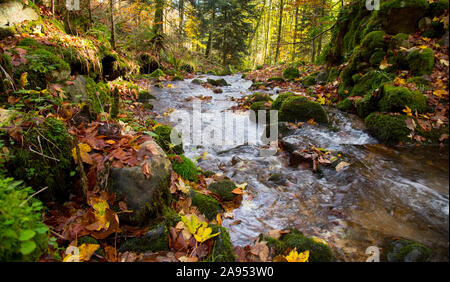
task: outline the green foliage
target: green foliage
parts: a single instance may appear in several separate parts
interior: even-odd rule
[[[293,67],[289,67],[283,71],[283,78],[287,80],[292,80],[298,78],[300,75],[300,73],[298,69]]]
[[[434,64],[434,53],[432,49],[428,48],[424,49],[417,49],[410,52],[407,56],[407,61],[409,65],[409,67],[412,73],[419,76],[422,75],[427,74],[431,74]]]
[[[199,211],[203,214],[210,220],[215,219],[217,215],[218,214],[224,211],[221,205],[217,200],[212,197],[205,195],[199,193],[191,190],[192,205],[198,208]]]
[[[165,73],[160,69],[158,69],[156,70],[150,74],[150,77],[157,78],[166,76],[165,75]]]
[[[213,183],[208,186],[208,190],[216,194],[220,197],[221,200],[226,201],[231,201],[236,198],[237,195],[231,192],[237,187],[233,181],[229,180],[223,180],[218,182]]]
[[[40,256],[46,252],[48,241],[48,229],[46,225],[42,223],[42,215],[43,207],[41,202],[35,198],[28,199],[34,193],[32,189],[23,185],[19,181],[15,181],[11,178],[0,177],[0,261],[36,261]]]
[[[161,125],[163,126],[158,126],[154,131],[154,133],[158,136],[154,137],[154,138],[156,142],[160,145],[163,150],[168,153],[179,154],[183,154],[184,152],[183,148],[183,144],[175,145],[171,143],[171,139],[172,127],[165,125]],[[178,137],[181,138],[181,134],[178,134]]]
[[[235,262],[235,256],[233,247],[231,243],[230,237],[227,229],[221,226],[210,224],[209,227],[212,228],[212,234],[221,233],[216,237],[214,239],[214,243],[212,251],[210,255],[207,260],[209,262]]]
[[[91,77],[86,77],[86,88],[89,98],[90,105],[95,112],[98,113],[104,112],[105,104],[113,102],[108,84],[102,82],[96,83]]]
[[[411,91],[405,87],[397,87],[390,83],[386,83],[383,88],[383,96],[379,102],[379,107],[381,111],[388,112],[402,112],[406,105],[414,112],[424,113],[427,109],[427,100],[424,95],[417,91]]]
[[[404,115],[394,115],[373,113],[365,118],[365,123],[369,132],[377,138],[381,142],[385,144],[394,144],[400,142],[398,141],[407,142],[410,131],[407,127],[405,122],[408,117]]]
[[[280,109],[279,116],[280,121],[296,122],[303,121],[303,122],[312,119],[316,122],[326,124],[328,123],[328,118],[326,113],[322,106],[319,103],[311,101],[304,97],[296,96],[287,98],[283,103]]]
[[[169,155],[169,158],[171,158],[173,169],[173,170],[183,178],[190,181],[195,182],[199,181],[198,180],[198,170],[195,164],[188,158],[183,155],[178,156],[174,155]],[[179,158],[181,158],[181,163],[179,159]]]
[[[270,109],[273,110],[280,110],[282,103],[288,98],[295,95],[295,94],[291,92],[287,92],[285,93],[279,94],[275,100],[272,104]]]

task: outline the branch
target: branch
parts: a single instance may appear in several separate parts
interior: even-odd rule
[[[286,43],[272,44],[273,45],[292,45],[308,43],[314,40],[323,34],[327,32],[333,28],[336,24],[335,22],[331,27],[325,30],[318,34],[314,37],[305,41],[293,42]]]

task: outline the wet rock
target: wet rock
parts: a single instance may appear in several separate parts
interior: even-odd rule
[[[321,73],[320,71],[316,77],[316,82],[321,85],[325,84],[328,78],[328,74],[327,71],[321,71]]]
[[[233,193],[232,191],[236,188],[236,186],[234,182],[230,180],[225,180],[213,183],[208,186],[208,190],[219,196],[221,200],[226,201],[231,201],[235,199],[238,195]]]
[[[110,193],[116,193],[119,200],[124,200],[128,207],[134,213],[122,214],[121,220],[134,225],[144,225],[153,219],[159,216],[170,200],[169,183],[172,171],[172,166],[170,161],[162,149],[153,141],[148,141],[141,145],[137,155],[142,158],[137,166],[120,168],[112,168],[110,175],[110,184],[108,188]],[[143,172],[144,165],[148,168],[149,174],[146,176]]]
[[[225,86],[230,86],[226,81],[225,79],[216,79],[218,80],[210,79],[208,77],[207,82],[216,87]]]
[[[449,47],[449,31],[447,30],[441,38],[442,39],[440,39],[445,47]]]
[[[223,93],[223,90],[219,88],[215,88],[214,90],[213,88],[213,92],[217,94],[219,94]]]
[[[269,176],[268,181],[279,185],[285,185],[287,180],[286,179],[281,173],[274,173]]]
[[[206,82],[202,81],[204,80],[198,79],[193,79],[191,83],[197,85],[201,85]]]
[[[280,121],[294,122],[298,122],[300,121],[304,122],[313,119],[316,123],[327,124],[328,122],[328,118],[326,113],[323,107],[319,103],[311,101],[307,98],[298,96],[299,97],[290,97],[284,101],[280,109],[279,116]]]
[[[89,99],[89,97],[87,89],[87,81],[84,75],[79,75],[74,79],[72,84],[66,87],[66,93],[69,94],[72,99],[72,102],[76,104],[83,103],[87,102]]]
[[[388,262],[426,262],[430,260],[431,256],[431,252],[428,248],[421,244],[410,240],[402,239],[398,240],[394,239],[390,239],[390,241],[387,246],[387,251],[386,258]]]
[[[34,21],[39,19],[39,16],[35,10],[29,7],[25,7],[21,2],[15,1],[11,1],[0,4],[0,27],[10,26],[25,21]]]
[[[125,241],[119,248],[119,252],[123,252],[128,251],[141,253],[150,251],[153,252],[157,252],[162,251],[169,250],[169,235],[166,226],[162,224],[146,232],[143,236]]]
[[[413,33],[417,26],[418,21],[424,14],[429,5],[427,0],[422,0],[408,1],[400,0],[395,0],[391,1],[384,2],[381,6],[379,13],[383,29],[389,34],[406,33]]]

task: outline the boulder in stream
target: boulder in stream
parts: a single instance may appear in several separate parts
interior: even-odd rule
[[[147,224],[162,214],[170,201],[171,197],[169,186],[170,179],[172,172],[172,166],[170,161],[162,149],[153,141],[148,141],[141,145],[137,155],[143,155],[148,157],[135,167],[111,168],[110,183],[108,189],[110,193],[116,193],[118,200],[123,200],[134,213],[122,214],[121,221],[135,225],[143,225]],[[150,173],[147,177],[143,172],[145,165]]]
[[[290,97],[284,101],[280,108],[279,117],[279,121],[296,122],[305,122],[313,118],[315,122],[322,124],[328,124],[328,118],[326,113],[323,107],[318,103],[310,100],[305,97],[296,96],[294,97]]]
[[[207,82],[214,86],[218,87],[223,86],[230,86],[226,81],[226,80],[222,78],[223,79],[216,79],[218,80],[210,79],[208,77]]]
[[[430,260],[432,254],[430,249],[419,243],[409,240],[405,239],[401,239],[395,238],[397,239],[390,239],[386,249],[387,249],[386,258],[388,262],[426,262]]]

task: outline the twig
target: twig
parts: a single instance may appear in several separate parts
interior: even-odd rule
[[[59,234],[51,229],[50,228],[50,232],[61,239],[68,241],[72,241],[71,240]]]
[[[59,162],[60,160],[46,155],[42,153],[36,151],[31,148],[31,146],[29,146],[29,150],[32,152],[47,158],[55,161]]]
[[[29,196],[28,198],[19,205],[19,207],[21,207],[33,197],[38,194],[46,190],[47,188],[48,190],[48,186],[45,187]]]
[[[77,142],[75,145],[78,163],[78,167],[80,171],[81,176],[81,180],[82,190],[85,197],[87,198],[88,190],[88,182],[86,174],[84,170],[84,165],[83,167],[80,151],[78,144]]]

